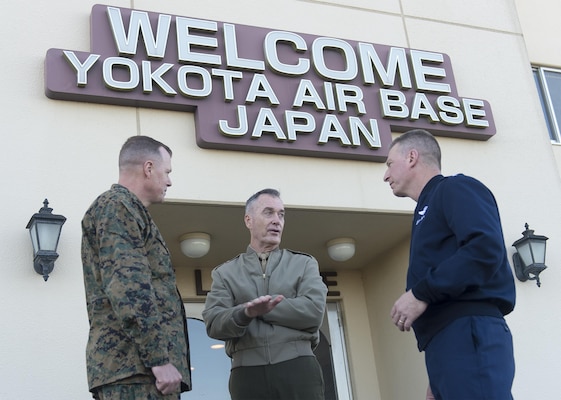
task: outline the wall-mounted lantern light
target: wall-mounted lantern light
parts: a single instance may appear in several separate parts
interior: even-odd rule
[[[52,208],[48,207],[48,201],[46,198],[43,203],[44,205],[39,211],[32,216],[26,227],[30,232],[31,239],[34,253],[34,268],[37,273],[41,274],[46,282],[54,267],[54,262],[58,257],[57,248],[62,227],[66,220],[65,216],[52,214]]]
[[[523,282],[527,280],[535,280],[539,288],[541,284],[539,277],[540,273],[547,268],[545,264],[546,244],[548,237],[540,235],[534,235],[534,230],[530,230],[526,222],[523,237],[514,242],[512,246],[516,247],[516,251],[513,255],[513,262],[516,275],[519,280]]]

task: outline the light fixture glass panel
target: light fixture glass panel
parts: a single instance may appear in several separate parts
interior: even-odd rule
[[[517,247],[518,252],[525,266],[528,266],[534,263],[533,259],[529,240],[528,240],[523,243],[519,244]]]
[[[60,230],[60,226],[57,224],[45,222],[38,222],[35,224],[38,234],[38,242],[40,246],[37,250],[52,251],[56,251],[59,235]]]
[[[39,249],[38,241],[37,228],[37,224],[34,223],[31,227],[30,230],[30,234],[32,242],[34,254],[35,255]]]
[[[546,245],[545,241],[539,240],[533,240],[532,243],[532,248],[535,262],[537,263],[544,264],[545,262]]]

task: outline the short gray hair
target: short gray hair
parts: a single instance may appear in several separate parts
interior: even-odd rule
[[[278,190],[270,188],[266,188],[259,191],[254,194],[246,201],[245,212],[247,214],[248,214],[253,204],[260,196],[265,194],[273,197],[280,198],[280,193]]]
[[[150,137],[138,135],[130,137],[123,145],[119,154],[119,168],[124,168],[133,165],[140,165],[150,158],[161,161],[160,147],[161,148],[165,149],[171,157],[172,153],[170,148],[164,144]]]
[[[413,149],[417,150],[421,156],[421,160],[427,164],[435,165],[441,170],[441,149],[435,137],[429,132],[423,129],[415,129],[406,132],[394,139],[390,146],[390,149],[398,144],[402,147],[402,151],[407,152]]]

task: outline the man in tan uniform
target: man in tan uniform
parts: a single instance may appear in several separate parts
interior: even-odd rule
[[[229,389],[232,400],[324,400],[324,386],[321,368],[313,352],[319,341],[319,332],[325,309],[327,289],[321,278],[317,261],[310,255],[286,249],[279,249],[284,225],[285,210],[278,191],[273,189],[264,189],[251,196],[246,203],[245,223],[250,233],[250,243],[246,251],[213,270],[211,290],[208,294],[203,315],[209,336],[226,342],[226,351],[232,362]]]

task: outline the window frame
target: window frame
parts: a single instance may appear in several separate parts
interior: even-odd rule
[[[561,69],[559,69],[548,67],[533,66],[532,70],[536,83],[539,97],[550,138],[552,144],[561,145],[561,121],[558,121],[554,108],[550,90],[545,74],[547,72],[551,72],[559,74],[561,79]]]
[[[331,350],[334,369],[335,386],[338,398],[338,400],[353,400],[352,388],[350,376],[346,346],[346,341],[344,327],[341,310],[341,304],[338,302],[327,302],[326,307],[326,314],[325,318],[328,325],[328,331],[330,339]]]

